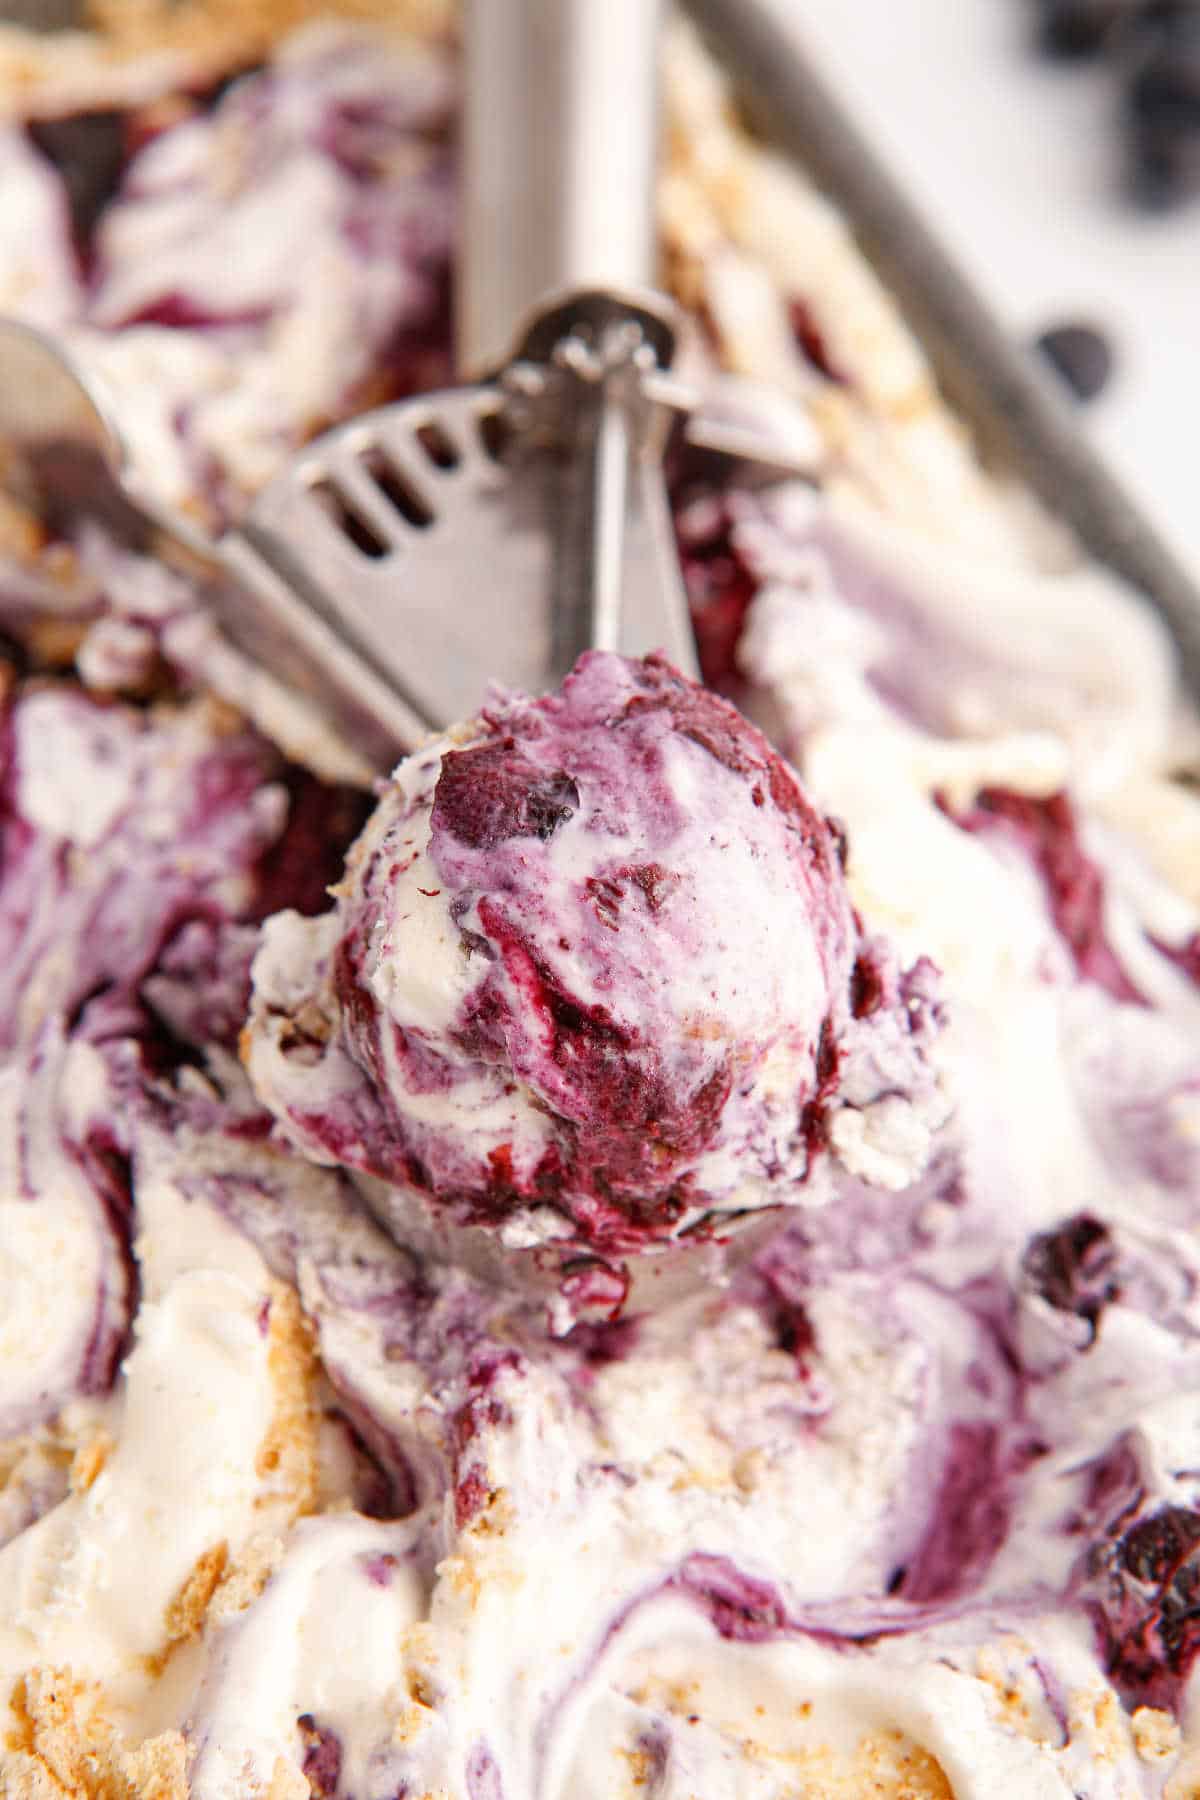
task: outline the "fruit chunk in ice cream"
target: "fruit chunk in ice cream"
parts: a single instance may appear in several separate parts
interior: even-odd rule
[[[839,831],[810,804],[791,769],[736,710],[653,656],[639,663],[591,652],[553,697],[499,696],[478,720],[427,746],[400,765],[352,854],[332,912],[313,921],[285,912],[269,922],[257,963],[246,1059],[259,1094],[309,1157],[366,1171],[438,1202],[459,1222],[498,1224],[514,1246],[555,1237],[622,1254],[721,1214],[825,1196],[831,1150],[860,1175],[900,1187],[920,1169],[942,1106],[926,1054],[937,1016],[927,967],[901,974],[883,946],[863,939],[846,891]]]

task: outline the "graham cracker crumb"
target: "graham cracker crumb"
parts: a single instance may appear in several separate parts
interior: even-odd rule
[[[175,1596],[166,1609],[164,1617],[166,1641],[160,1650],[144,1658],[144,1667],[155,1678],[161,1675],[177,1645],[199,1634],[203,1628],[213,1596],[220,1582],[228,1561],[228,1544],[222,1541],[201,1554]]]
[[[421,1669],[410,1669],[407,1674],[407,1687],[413,1705],[427,1712],[434,1710],[436,1701]]]
[[[215,1621],[223,1620],[245,1610],[261,1593],[282,1559],[284,1547],[282,1539],[275,1534],[255,1535],[242,1549],[235,1563],[227,1569],[214,1594],[207,1615]]]
[[[39,1668],[29,1671],[15,1685],[10,1703],[17,1723],[6,1750],[0,1750],[0,1794],[12,1800],[187,1800],[186,1747],[179,1732],[169,1732],[129,1747],[104,1714],[99,1686],[76,1680],[68,1669]]]
[[[761,1483],[763,1475],[767,1467],[767,1459],[764,1452],[758,1447],[740,1453],[734,1461],[732,1470],[734,1482],[741,1493],[751,1495]]]
[[[696,1680],[668,1680],[655,1676],[629,1690],[629,1698],[639,1706],[665,1705],[669,1711],[685,1717],[692,1712],[701,1684]]]
[[[454,1555],[443,1559],[437,1566],[437,1576],[465,1598],[470,1607],[475,1607],[479,1600],[481,1588],[479,1576],[471,1560],[464,1556]]]
[[[394,1743],[403,1747],[411,1746],[425,1733],[435,1716],[429,1706],[418,1700],[412,1699],[400,1704],[394,1723],[392,1735]],[[410,1672],[409,1683],[411,1689],[416,1678]]]
[[[149,106],[183,88],[199,87],[262,62],[287,34],[316,20],[338,18],[429,43],[445,43],[452,34],[455,0],[254,0],[105,0],[93,0],[89,29],[40,32],[0,23],[0,112],[39,115],[107,105]]]
[[[98,1472],[103,1453],[102,1437],[94,1424],[96,1409],[80,1404],[52,1422],[0,1444],[0,1492],[5,1498],[7,1528],[20,1532],[77,1488],[76,1460],[95,1441],[95,1463],[88,1482]],[[4,691],[6,666],[0,660],[0,695]]]
[[[1080,1691],[1071,1696],[1069,1710],[1069,1725],[1071,1736],[1080,1738],[1098,1762],[1117,1761],[1126,1752],[1128,1735],[1126,1718],[1112,1690],[1105,1688],[1102,1692]]]
[[[429,1713],[437,1708],[440,1696],[440,1686],[436,1672],[438,1657],[436,1637],[427,1621],[419,1621],[402,1633],[401,1646],[405,1665],[403,1679],[408,1698],[417,1707]]]
[[[1005,1725],[1037,1744],[1052,1742],[1052,1734],[1048,1732],[1045,1719],[1036,1715],[1029,1691],[1030,1654],[1028,1646],[1019,1638],[1007,1637],[997,1643],[983,1646],[977,1654],[976,1669],[977,1676],[990,1690],[998,1712]]]
[[[657,1760],[650,1752],[643,1748],[632,1749],[621,1749],[618,1753],[629,1763],[629,1780],[634,1788],[645,1788],[656,1778]]]
[[[783,1753],[744,1737],[738,1745],[743,1755],[773,1766],[785,1761],[789,1780],[787,1791],[808,1800],[955,1800],[955,1793],[941,1765],[928,1750],[896,1729],[866,1735],[851,1752],[836,1750],[822,1743]],[[698,1715],[700,1683],[693,1681],[668,1681],[655,1676],[628,1690],[628,1698],[639,1706],[664,1706],[675,1715],[696,1722]],[[808,1721],[813,1710],[811,1701],[802,1701],[796,1706],[796,1716]]]
[[[69,1459],[70,1452],[57,1443],[46,1433],[34,1431],[0,1443],[0,1491],[20,1475],[31,1459],[44,1457],[59,1466]]]
[[[266,1800],[309,1800],[311,1789],[307,1779],[296,1765],[279,1755],[274,1765],[271,1781],[266,1796]]]
[[[281,1282],[272,1283],[268,1366],[276,1397],[275,1413],[256,1460],[257,1474],[270,1479],[269,1492],[259,1497],[260,1507],[282,1502],[291,1519],[314,1510],[318,1487],[318,1434],[321,1413],[315,1395],[318,1364],[311,1330],[295,1290]]]
[[[454,11],[452,0],[259,0],[251,7],[238,0],[107,0],[93,0],[89,10],[91,24],[121,54],[139,54],[149,49],[207,47],[220,43],[226,54],[242,61],[262,56],[282,37],[312,19],[336,15],[350,19],[384,23],[409,35],[430,37],[448,34]]]
[[[191,705],[200,728],[209,735],[219,738],[236,736],[245,729],[245,717],[234,705],[216,693],[207,692],[198,696]]]
[[[87,1442],[79,1446],[72,1461],[70,1472],[70,1485],[72,1492],[77,1494],[85,1492],[91,1487],[105,1466],[114,1448],[114,1441],[108,1431],[100,1430]]]
[[[26,634],[32,654],[39,665],[51,668],[67,668],[72,664],[86,632],[88,622],[82,619],[46,613],[30,621]]]
[[[502,1537],[515,1520],[516,1510],[507,1489],[500,1488],[489,1490],[487,1502],[466,1525],[460,1535],[462,1539],[475,1538]]]
[[[196,1635],[202,1629],[209,1605],[228,1563],[228,1542],[221,1541],[202,1554],[166,1612],[166,1624],[169,1645],[173,1645]]]
[[[316,1508],[318,1489],[318,1436],[321,1412],[315,1395],[318,1366],[311,1330],[294,1289],[281,1282],[272,1282],[269,1323],[268,1369],[275,1395],[275,1410],[256,1457],[256,1471],[265,1485],[255,1502],[259,1510],[270,1514],[271,1529],[255,1532],[234,1556],[225,1540],[204,1551],[166,1612],[166,1645],[146,1663],[153,1674],[160,1675],[176,1645],[200,1633],[209,1617],[224,1618],[245,1609],[259,1596],[282,1556],[281,1528]]]
[[[796,1760],[802,1783],[797,1790],[808,1800],[901,1800],[955,1800],[954,1792],[940,1764],[925,1750],[898,1731],[887,1731],[865,1737],[851,1754],[822,1749],[806,1752]]]
[[[45,544],[45,529],[35,514],[4,490],[0,490],[0,552],[22,561],[32,561]]]
[[[1133,1739],[1139,1757],[1148,1762],[1163,1762],[1178,1753],[1182,1743],[1182,1734],[1179,1724],[1171,1714],[1163,1710],[1143,1706],[1134,1711],[1131,1721]]]

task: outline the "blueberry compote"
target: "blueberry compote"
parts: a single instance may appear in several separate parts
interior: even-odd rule
[[[739,712],[653,656],[638,664],[596,652],[583,658],[559,694],[540,700],[499,697],[479,721],[402,764],[350,859],[335,913],[309,926],[284,913],[267,928],[248,1043],[251,1076],[278,1118],[307,1151],[413,1189],[470,1222],[562,1235],[618,1255],[695,1226],[706,1215],[814,1197],[826,1149],[854,1137],[839,1113],[866,1114],[880,1098],[909,1117],[900,1181],[924,1160],[934,1085],[924,1054],[935,1013],[912,999],[885,947],[864,942],[846,892],[840,835],[807,799],[794,774]]]

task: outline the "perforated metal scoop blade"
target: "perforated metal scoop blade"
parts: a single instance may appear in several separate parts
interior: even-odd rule
[[[445,391],[378,410],[327,434],[291,462],[259,496],[236,536],[222,547],[251,575],[254,559],[268,566],[432,727],[439,728],[476,710],[490,680],[535,692],[556,685],[588,644],[638,655],[658,648],[694,674],[695,650],[666,507],[658,445],[625,431],[626,403],[598,381],[581,402],[586,421],[548,434],[513,430],[514,400],[497,384]],[[599,620],[592,590],[607,574],[619,598],[606,625]],[[575,342],[565,320],[563,342]]]

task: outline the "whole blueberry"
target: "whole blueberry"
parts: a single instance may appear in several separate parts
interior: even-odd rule
[[[1145,20],[1130,38],[1124,68],[1124,116],[1129,142],[1129,183],[1135,199],[1150,209],[1164,209],[1200,188],[1200,7],[1176,5],[1175,9]]]
[[[124,115],[114,111],[97,111],[35,121],[28,126],[29,135],[38,150],[54,164],[64,184],[76,236],[80,242],[86,244],[100,214],[116,192],[125,159]]]
[[[1111,342],[1096,326],[1080,322],[1068,322],[1045,329],[1035,340],[1035,347],[1060,377],[1077,400],[1087,401],[1099,396],[1111,377],[1114,360]]]
[[[1136,0],[1037,0],[1037,37],[1040,48],[1050,55],[1065,59],[1083,58],[1094,55],[1103,49],[1115,32],[1136,9]]]

